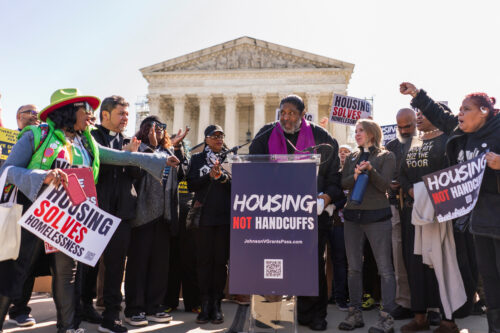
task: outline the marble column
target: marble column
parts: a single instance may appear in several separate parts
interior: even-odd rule
[[[185,110],[186,96],[184,95],[174,95],[173,98],[174,111],[173,124],[173,128],[168,131],[172,134],[176,134],[177,133],[179,129],[184,129],[185,125],[184,116]]]
[[[319,123],[320,119],[319,118],[319,111],[318,113],[319,105],[319,93],[317,92],[309,92],[311,93],[306,93],[307,101],[306,112],[307,112],[313,115],[313,122],[318,123]]]
[[[254,110],[253,128],[252,139],[257,134],[260,129],[264,126],[265,122],[265,112],[266,94],[253,94]]]
[[[237,102],[237,94],[228,94],[224,95],[225,107],[225,115],[224,130],[226,135],[225,140],[226,145],[230,148],[238,144],[238,135],[237,131],[238,127],[238,120],[236,108]]]
[[[146,97],[148,98],[149,114],[152,115],[160,116],[160,108],[161,96],[158,94],[150,94]]]
[[[196,144],[201,143],[204,139],[204,131],[209,124],[210,120],[210,114],[211,94],[204,94],[202,95],[198,95],[199,103],[199,110],[198,129],[198,133],[197,140]]]

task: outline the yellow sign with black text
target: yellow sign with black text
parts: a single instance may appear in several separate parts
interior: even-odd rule
[[[0,160],[6,160],[11,151],[11,150],[13,146],[17,141],[17,137],[20,133],[18,131],[5,128],[0,128],[0,148],[1,146]]]

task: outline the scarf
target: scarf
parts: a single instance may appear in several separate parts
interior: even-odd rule
[[[269,154],[287,154],[287,148],[286,141],[283,130],[279,122],[278,122],[271,134],[268,143]],[[315,145],[315,142],[313,134],[312,129],[308,121],[303,118],[301,124],[297,141],[296,147],[298,150],[302,150],[311,147]],[[295,154],[306,154],[304,153],[300,153],[296,151]]]
[[[221,153],[225,150],[222,150],[218,153],[213,152],[211,148],[207,145],[206,145],[204,150],[206,154],[206,160],[207,164],[211,169],[216,161],[218,159],[221,165],[223,161],[225,159],[220,157]]]

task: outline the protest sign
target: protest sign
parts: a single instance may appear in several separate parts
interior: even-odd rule
[[[386,144],[393,140],[396,139],[397,135],[397,125],[395,124],[391,125],[387,125],[381,126],[381,127],[383,134],[383,146],[388,145]]]
[[[57,188],[50,184],[42,193],[26,212],[18,222],[21,226],[60,251],[85,264],[95,266],[121,220],[104,211],[88,200],[77,206],[72,205],[62,185]]]
[[[71,174],[75,174],[79,180],[80,184],[86,195],[89,201],[97,205],[97,195],[93,175],[91,168],[74,168],[70,169],[62,169],[65,173],[69,175]],[[56,248],[45,242],[45,253],[53,253],[58,251]]]
[[[439,222],[443,222],[461,217],[471,212],[476,204],[478,197],[486,165],[485,153],[474,158],[453,166],[422,177],[434,207],[436,217]]]
[[[300,295],[309,296],[318,295],[318,272],[317,249],[316,167],[315,163],[233,163],[232,168],[231,234],[230,241],[230,275],[229,289],[232,294]]]
[[[313,114],[311,113],[306,112],[304,116],[305,119],[310,122],[316,122],[316,120]],[[279,121],[280,119],[280,111],[282,111],[278,108],[277,110],[276,108],[276,121]]]
[[[0,145],[1,149],[0,156],[0,160],[6,160],[11,151],[12,148],[17,141],[17,137],[20,133],[18,131],[5,128],[0,128]]]
[[[333,95],[332,108],[330,114],[330,122],[342,123],[341,124],[354,126],[358,119],[367,118],[372,117],[372,107],[370,103],[365,100],[347,96],[336,94]]]

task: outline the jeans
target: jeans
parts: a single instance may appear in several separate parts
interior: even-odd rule
[[[387,312],[391,312],[397,307],[395,300],[396,287],[394,270],[392,263],[392,251],[391,247],[392,231],[392,225],[390,220],[385,220],[387,221],[362,224],[357,222],[345,221],[344,231],[348,264],[348,283],[350,299],[350,306],[361,310],[363,287],[362,275],[363,259],[363,254],[365,239],[368,239],[375,257],[379,274],[381,277],[381,282],[383,311]]]
[[[329,239],[331,251],[331,257],[333,269],[333,296],[337,304],[346,303],[348,298],[347,287],[347,261],[344,237],[344,225],[339,226],[334,226],[329,233]]]

